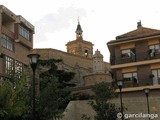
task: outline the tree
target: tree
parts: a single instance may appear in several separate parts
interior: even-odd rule
[[[95,111],[96,112],[95,119],[96,120],[116,120],[117,116],[116,118],[118,111],[119,113],[119,109],[117,108],[116,108],[115,104],[114,104],[109,101],[115,97],[115,93],[113,89],[107,84],[109,83],[105,83],[103,82],[98,84],[97,84],[92,87],[93,92],[95,93],[94,98],[95,101],[91,101],[90,104]]]
[[[54,64],[61,61],[62,60],[56,60],[52,59],[54,60],[40,60],[38,64],[40,68],[40,66],[48,68],[46,71],[41,72],[40,77],[40,94],[36,96],[36,119],[39,120],[49,120],[54,118],[55,119],[61,117],[62,114],[68,104],[70,100],[70,94],[71,92],[69,86],[73,86],[73,84],[69,84],[68,81],[69,81],[74,77],[74,73],[70,72],[67,72],[63,70],[58,70],[57,66]],[[3,120],[27,120],[31,119],[32,115],[32,91],[31,93],[32,86],[28,87],[26,80],[27,82],[26,75],[19,80],[12,80],[6,79],[3,81],[1,81],[0,88],[0,119]]]
[[[40,73],[40,94],[38,98],[37,99],[37,110],[36,108],[37,114],[37,119],[42,120],[49,120],[54,118],[55,119],[61,117],[62,114],[69,102],[71,98],[71,92],[69,88],[69,86],[70,86],[74,85],[72,84],[67,83],[74,77],[74,73],[72,72],[67,72],[63,70],[58,70],[58,68],[55,63],[60,62],[61,62],[61,60],[57,60],[51,59],[53,60],[40,60],[39,63],[39,67],[44,67],[48,68],[47,70]]]
[[[25,118],[29,113],[31,109],[30,102],[29,102],[30,100],[29,89],[26,85],[26,78],[24,75],[20,80],[16,81],[16,85],[15,87],[15,83],[11,82],[9,79],[5,79],[1,81],[0,88],[0,119],[3,120],[18,120],[25,119]]]

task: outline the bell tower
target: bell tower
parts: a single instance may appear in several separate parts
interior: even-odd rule
[[[77,28],[75,32],[76,34],[76,40],[70,41],[66,44],[67,48],[67,52],[72,54],[85,57],[90,58],[92,58],[93,54],[93,46],[92,42],[91,42],[84,40],[83,39],[83,31],[79,21],[79,20],[78,18],[78,23]]]
[[[79,21],[78,19],[78,23],[76,31],[75,30],[76,35],[76,39],[83,40],[82,32],[83,34],[83,32]]]

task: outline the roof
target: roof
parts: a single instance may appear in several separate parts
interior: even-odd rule
[[[133,30],[118,36],[116,36],[116,40],[112,40],[109,42],[108,43],[108,44],[122,41],[137,39],[149,37],[160,35],[160,30],[148,28],[147,27],[143,27],[141,24],[141,22],[138,22],[137,25],[137,29]]]
[[[78,23],[76,31],[82,31],[83,33],[80,23],[78,19]]]
[[[160,33],[160,30],[153,29],[144,27],[138,27],[138,28],[134,30],[121,35],[116,37],[116,39],[118,39],[130,37],[143,36],[157,33]]]
[[[76,31],[77,30],[82,31],[81,25],[78,23]]]

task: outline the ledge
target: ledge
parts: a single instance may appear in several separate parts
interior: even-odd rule
[[[148,60],[136,62],[128,63],[115,65],[111,65],[111,69],[114,69],[127,67],[136,66],[150,64],[155,63],[159,63],[160,61],[160,59],[155,59],[153,60]]]
[[[160,85],[156,85],[152,86],[144,86],[136,87],[124,88],[123,87],[122,92],[132,92],[141,91],[145,88],[148,88],[152,90],[159,89],[160,89]],[[115,92],[120,92],[119,89],[116,89]]]

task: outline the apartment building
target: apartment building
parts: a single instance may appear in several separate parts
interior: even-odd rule
[[[0,5],[0,36],[1,40],[0,45],[0,77],[5,76],[11,77],[9,78],[15,77],[19,78],[22,74],[25,67],[29,62],[29,58],[28,60],[27,56],[32,48],[33,48],[33,42],[34,26],[24,18],[23,17],[19,15],[15,15],[14,13],[4,6],[2,5]]]
[[[159,85],[160,83],[160,30],[159,30],[143,27],[140,20],[137,24],[137,29],[134,30],[121,35],[116,37],[116,39],[111,41],[107,43],[110,53],[110,58],[111,68],[115,82],[118,80],[123,80],[124,84],[124,87],[131,87],[151,85],[152,86]]]

